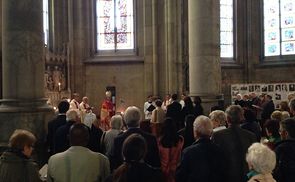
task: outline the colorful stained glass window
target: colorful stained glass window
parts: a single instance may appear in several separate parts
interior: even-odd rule
[[[223,58],[233,58],[234,54],[234,49],[233,30],[233,0],[220,0],[220,56]]]
[[[48,0],[43,0],[43,28],[44,40],[44,44],[46,45],[48,44],[49,34],[49,16],[48,12],[49,12],[48,4]]]
[[[134,49],[134,31],[133,0],[97,0],[97,46],[98,50],[108,50],[129,49]]]
[[[286,55],[295,54],[295,0],[264,0],[264,56],[273,56]]]

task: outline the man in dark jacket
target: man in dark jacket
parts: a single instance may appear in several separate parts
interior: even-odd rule
[[[66,151],[70,146],[69,137],[69,132],[72,125],[76,123],[80,123],[80,119],[77,111],[75,110],[69,110],[66,114],[66,118],[67,122],[66,124],[58,128],[56,132],[54,141],[55,145],[55,148],[54,153],[58,153]]]
[[[59,103],[58,108],[59,113],[57,117],[48,123],[48,127],[47,142],[49,153],[50,156],[54,154],[55,146],[54,142],[55,134],[58,128],[61,126],[66,124],[66,113],[69,109],[69,105],[68,101],[64,100]]]
[[[194,144],[184,149],[181,162],[176,172],[176,182],[227,182],[226,175],[226,163],[225,159],[224,154],[221,149],[210,141],[210,136],[213,130],[213,126],[208,117],[200,115],[202,116],[197,117],[194,123],[194,135],[196,139]]]
[[[160,163],[159,152],[156,140],[156,138],[152,135],[141,130],[139,127],[141,116],[140,111],[137,107],[133,106],[127,108],[124,114],[124,118],[127,126],[129,128],[125,132],[119,135],[114,139],[113,150],[110,155],[111,165],[111,169],[115,169],[123,163],[122,152],[122,146],[125,139],[132,134],[135,133],[142,135],[145,139],[147,144],[147,153],[145,157],[145,162],[153,167],[160,167]]]
[[[177,101],[177,94],[173,94],[172,97],[172,103],[167,106],[167,110],[166,117],[171,117],[176,123],[179,131],[181,128],[182,116],[181,112],[182,108],[181,104]]]
[[[257,142],[257,138],[253,133],[246,130],[242,129],[239,125],[243,116],[243,109],[238,105],[232,105],[227,108],[225,114],[226,112],[227,121],[229,128],[215,132],[213,133],[212,138],[213,142],[221,147],[223,151],[226,155],[226,163],[228,167],[227,174],[228,179],[227,182],[239,182],[243,181],[245,176],[249,170],[246,162],[245,157],[247,150],[252,143]]]
[[[277,144],[275,150],[276,155],[277,159],[277,165],[274,174],[275,179],[280,182],[294,182],[295,180],[295,128],[295,119],[293,118],[288,118],[290,119],[283,120],[280,124],[280,133],[282,141]]]

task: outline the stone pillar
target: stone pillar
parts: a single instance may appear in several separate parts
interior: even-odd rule
[[[189,41],[189,90],[191,96],[201,96],[206,115],[208,112],[210,107],[217,104],[221,97],[221,70],[220,63],[219,32],[219,1],[215,0],[189,0],[188,3]]]
[[[46,100],[44,97],[44,60],[43,53],[44,49],[43,42],[42,19],[42,0],[2,0],[2,35],[3,39],[2,44],[3,61],[2,59],[3,87],[3,99],[1,100],[0,113],[0,146],[6,145],[9,138],[13,131],[18,128],[26,129],[32,131],[38,139],[37,149],[38,151],[38,144],[41,144],[46,134],[46,122],[52,115],[52,109],[46,104]]]

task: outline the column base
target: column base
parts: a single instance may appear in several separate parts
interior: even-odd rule
[[[36,104],[42,102],[36,101],[30,101],[25,102],[14,100],[1,100],[2,105],[0,107],[0,152],[3,152],[8,146],[8,142],[11,135],[15,129],[24,129],[32,132],[36,136],[37,140],[33,154],[33,158],[41,165],[47,160],[45,142],[47,131],[47,125],[48,121],[52,119],[54,115],[54,109],[45,104]]]
[[[223,94],[217,95],[211,94],[202,94],[190,93],[189,96],[192,97],[198,96],[200,97],[202,101],[202,105],[204,110],[204,114],[207,116],[209,115],[212,107],[217,106],[221,109],[224,110],[224,98]]]

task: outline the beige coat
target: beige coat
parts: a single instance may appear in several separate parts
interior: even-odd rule
[[[276,180],[274,180],[272,175],[269,173],[267,174],[259,174],[252,177],[248,182],[276,182]]]

